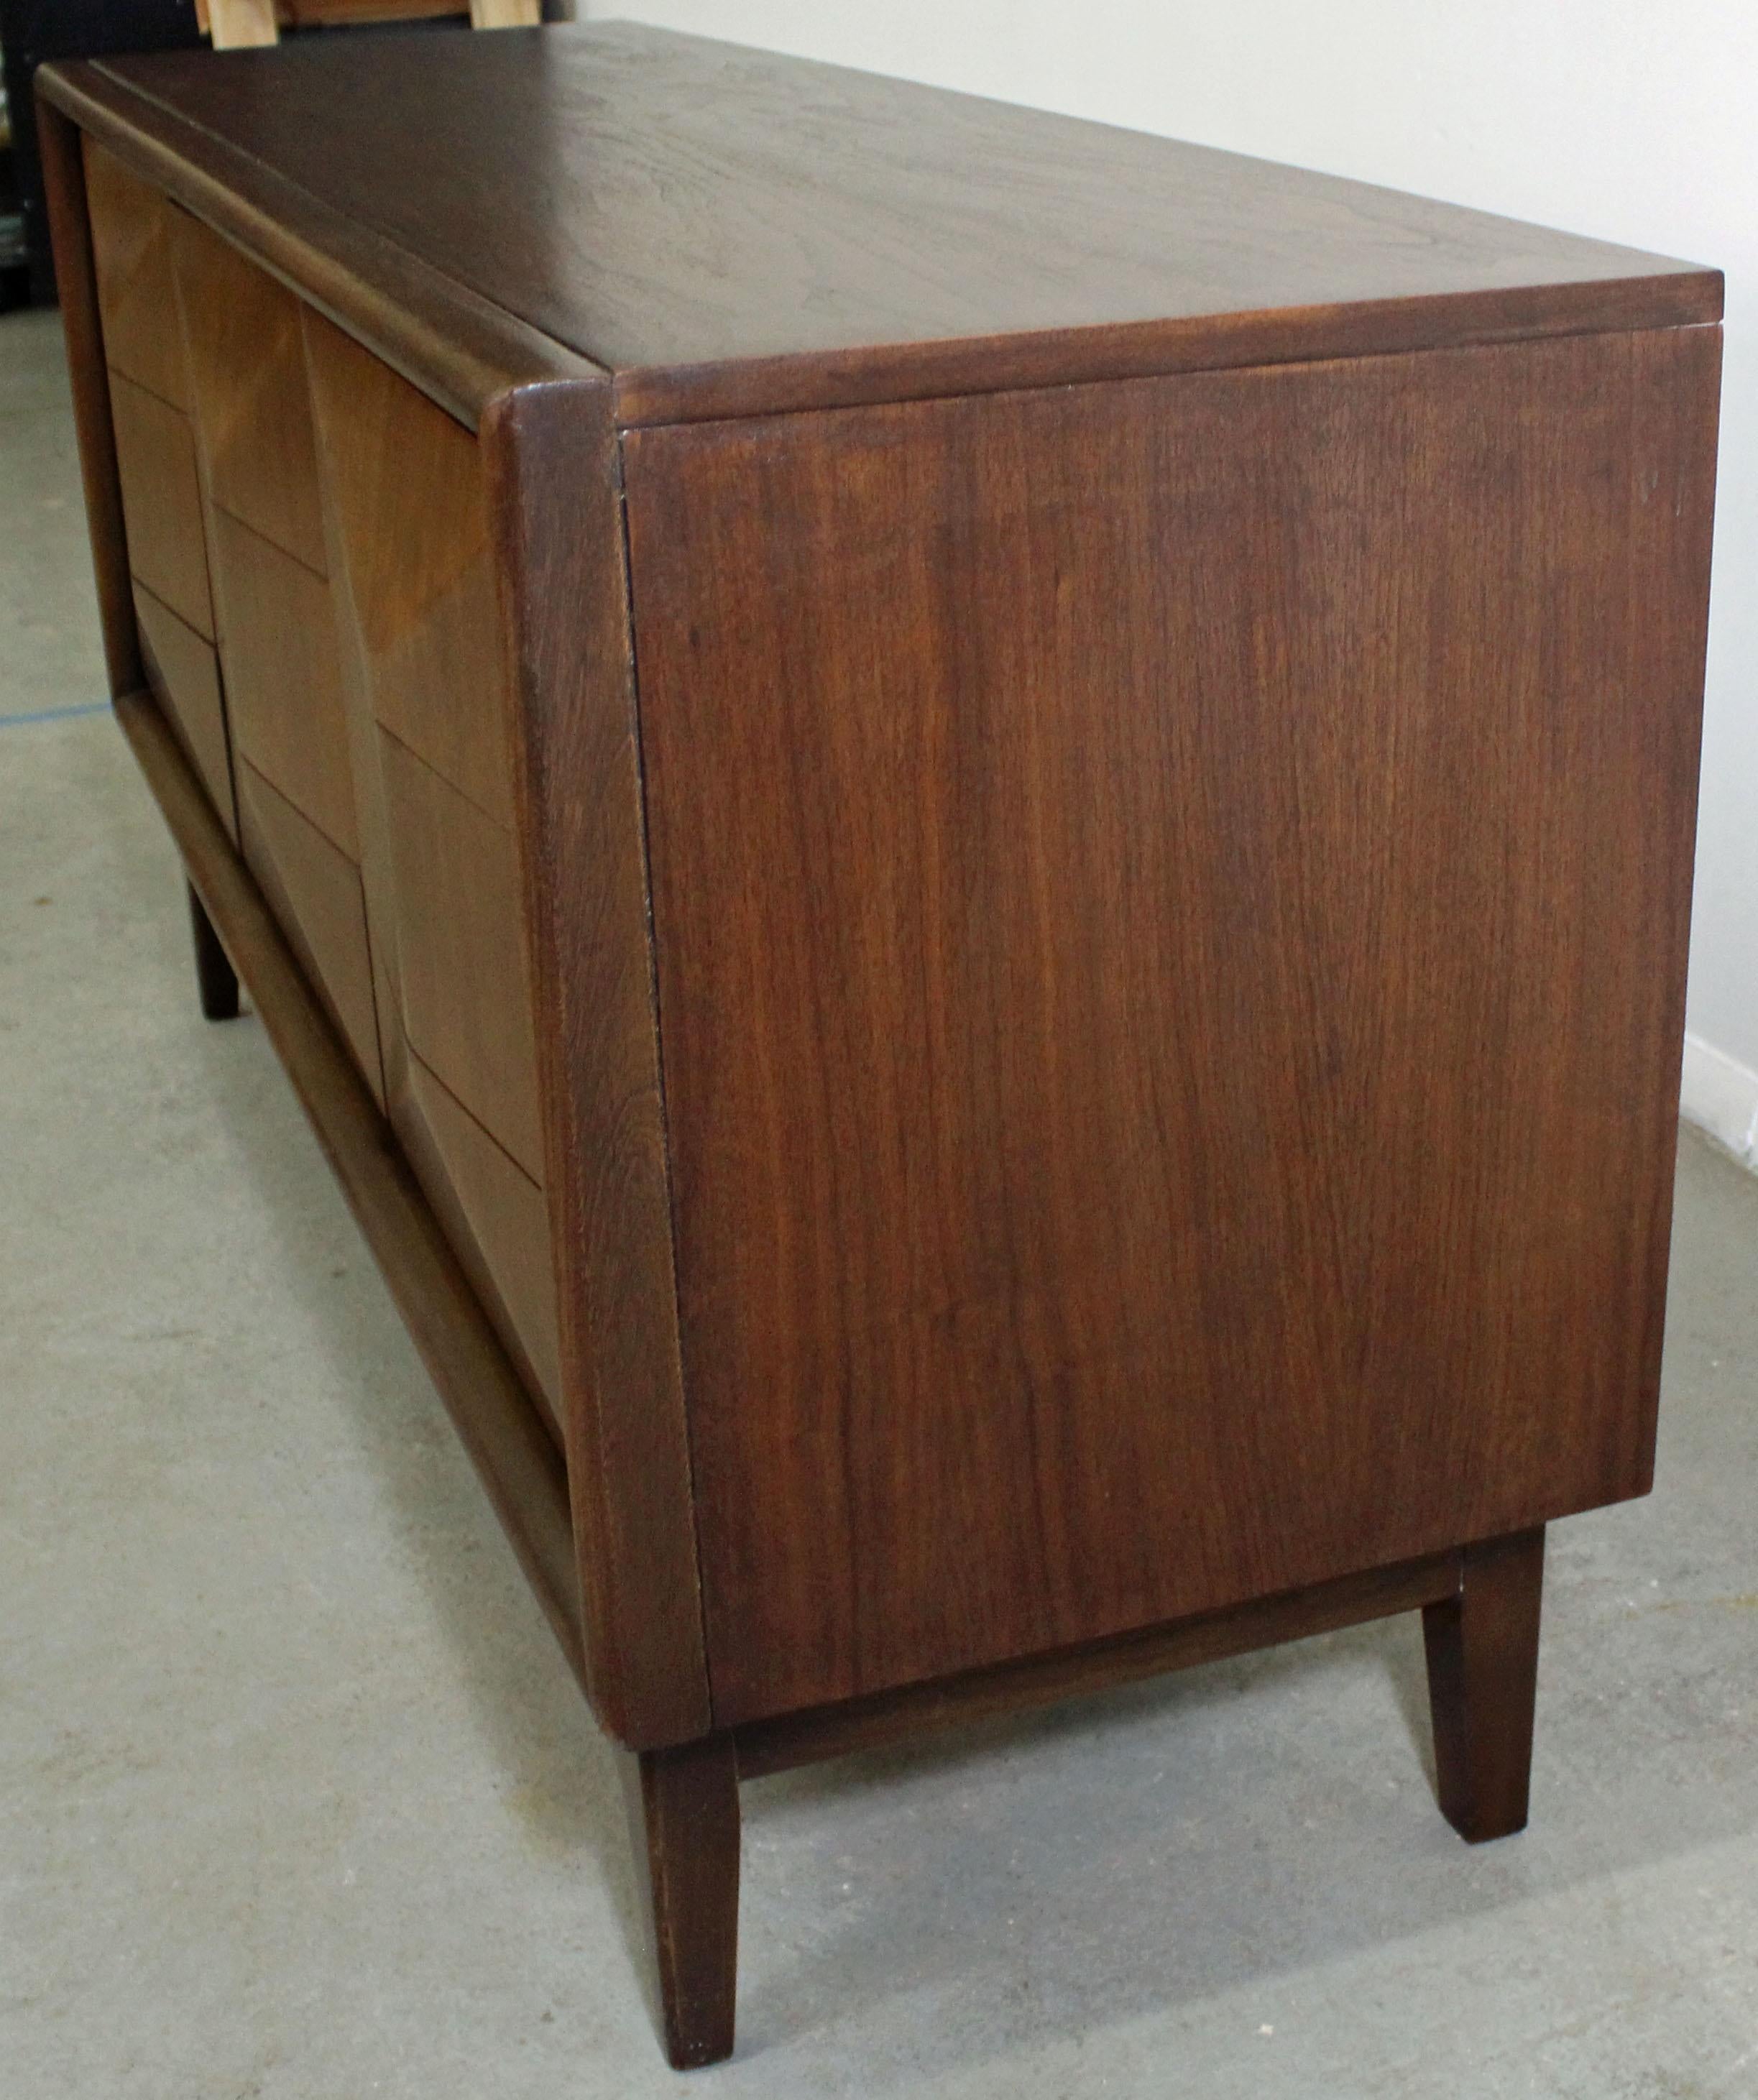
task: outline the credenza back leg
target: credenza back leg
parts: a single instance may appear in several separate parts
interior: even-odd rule
[[[202,1014],[209,1020],[217,1021],[236,1018],[240,1011],[239,982],[205,908],[192,884],[187,886],[190,910],[197,976]]]
[[[1468,1842],[1482,1842],[1519,1831],[1527,1821],[1544,1547],[1544,1529],[1541,1527],[1465,1547],[1460,1595],[1424,1608],[1424,1622],[1440,1808]]]
[[[638,1870],[643,1866],[667,2054],[673,2068],[687,2070],[729,2057],[734,2043],[740,1834],[736,1759],[731,1736],[721,1734],[672,1749],[622,1755],[624,1776]]]

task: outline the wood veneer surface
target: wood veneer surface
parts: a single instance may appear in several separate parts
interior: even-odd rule
[[[1684,329],[640,432],[625,443],[683,1352],[717,1719],[734,1722],[1228,1604],[1643,1491],[1652,1465],[1690,886],[1719,342]]]
[[[133,591],[135,616],[149,685],[178,734],[224,824],[236,841],[238,833],[226,717],[214,646],[139,584]]]
[[[217,508],[210,512],[214,585],[222,619],[221,656],[236,746],[352,862],[359,862],[360,848],[334,612],[327,580],[227,512]]]
[[[483,462],[478,440],[378,359],[318,315],[305,317],[313,397],[324,436],[325,478],[338,542],[334,574],[348,584],[344,611],[366,704],[375,718],[479,808],[510,831],[515,823],[505,660]]]
[[[332,841],[245,758],[236,766],[242,857],[276,908],[276,915],[340,1027],[358,1066],[382,1105],[383,1092],[369,957],[369,938],[358,868]]]
[[[167,208],[163,194],[141,181],[102,148],[88,143],[84,155],[106,355],[113,367],[174,407],[188,407],[188,379],[170,256]]]
[[[110,406],[130,565],[134,576],[206,639],[213,639],[214,629],[194,434],[188,415],[117,371],[109,378]]]
[[[527,965],[517,842],[434,770],[382,730],[378,752],[395,888],[395,922],[402,1009],[411,1046],[534,1182],[543,1182],[544,1154],[529,973]]]
[[[307,567],[323,573],[326,556],[298,302],[291,293],[185,212],[171,210],[171,240],[188,342],[195,418],[202,443],[210,500]]]
[[[314,249],[387,274],[346,232],[357,225],[468,294],[617,375],[616,412],[624,422],[1163,369],[1720,316],[1718,273],[1447,205],[1164,139],[627,24],[476,38],[316,39],[276,54],[273,95],[249,55],[159,54],[68,68],[50,82],[88,120],[152,136],[156,156],[248,186],[254,170],[272,172],[287,215],[306,218]],[[370,285],[351,307],[371,331]]]

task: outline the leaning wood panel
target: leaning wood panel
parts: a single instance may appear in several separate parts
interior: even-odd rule
[[[86,178],[107,358],[115,368],[174,407],[188,408],[188,386],[170,252],[166,200],[99,147],[87,142],[85,149]]]
[[[1716,342],[1683,331],[1181,379],[630,436],[629,503],[683,1342],[718,1718],[735,1721],[1224,1605],[1643,1492],[1650,1480],[1700,686]]]
[[[298,302],[286,289],[185,212],[167,206],[189,358],[193,407],[212,501],[308,567],[323,572],[326,558]]]
[[[139,693],[120,699],[116,713],[166,820],[187,869],[289,1078],[554,1630],[576,1674],[584,1674],[580,1607],[566,1482],[561,1462],[382,1120],[247,869],[227,840],[197,780],[150,696]]]
[[[285,933],[329,1004],[376,1097],[382,1100],[382,1085],[363,896],[357,867],[247,761],[241,757],[236,770],[243,858],[277,911]]]
[[[130,565],[133,575],[205,638],[213,640],[214,629],[193,433],[188,417],[119,373],[112,373],[109,392]]]
[[[133,602],[149,686],[178,733],[227,830],[236,840],[237,826],[227,730],[216,655],[212,646],[144,588],[136,585]]]
[[[334,617],[329,591],[325,580],[221,510],[211,512],[214,578],[222,620],[221,659],[236,748],[351,859],[358,862],[360,849]]]
[[[591,384],[523,389],[489,405],[481,430],[497,534],[507,652],[513,674],[519,757],[515,787],[537,1009],[546,1181],[556,1247],[568,1464],[585,1623],[589,1688],[601,1721],[626,1745],[646,1749],[699,1736],[711,1725],[691,1475],[681,1383],[665,1121],[660,1076],[617,452],[606,387]]]

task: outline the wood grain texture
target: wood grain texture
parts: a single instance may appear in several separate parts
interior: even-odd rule
[[[592,385],[524,388],[493,404],[482,424],[518,737],[515,794],[536,1009],[546,1185],[556,1253],[568,1465],[585,1624],[589,1688],[601,1722],[623,1744],[648,1749],[704,1736],[711,1729],[690,1465],[681,1381],[667,1158],[647,907],[646,853],[616,442],[607,388]]]
[[[363,894],[356,866],[249,762],[241,757],[236,775],[242,854],[313,982],[320,990],[377,1101],[382,1101],[382,1085]]]
[[[346,574],[360,679],[373,712],[398,739],[492,818],[510,829],[514,821],[506,682],[482,459],[473,436],[368,351],[314,315],[307,323],[313,402],[325,435],[325,474],[339,542],[334,575]]]
[[[403,1015],[410,1043],[422,1059],[532,1180],[541,1183],[545,1165],[518,843],[406,748],[381,730],[379,758],[395,886],[395,933]]]
[[[645,1898],[657,1977],[661,2026],[668,2060],[675,2070],[700,2067],[729,2057],[734,2045],[740,1833],[737,1766],[731,1738],[722,1735],[674,1748],[626,1756],[621,1760],[630,1828]]]
[[[407,1061],[405,1098],[391,1102],[392,1120],[442,1222],[560,1448],[563,1415],[554,1279],[545,1192],[424,1065],[413,1055]]]
[[[1713,474],[1716,336],[1692,329],[630,435],[625,450],[680,1308],[716,1721],[722,1726],[1087,1639],[1521,1528],[1649,1486],[1665,1275]]]
[[[188,357],[194,417],[211,501],[308,567],[324,573],[326,557],[298,302],[290,293],[187,213],[166,205]]]
[[[1358,1574],[1070,1650],[1022,1658],[990,1669],[750,1723],[735,1731],[741,1778],[753,1778],[811,1762],[868,1750],[930,1732],[1100,1692],[1118,1685],[1420,1608],[1440,1607],[1459,1595],[1461,1555],[1449,1552]]]
[[[563,1413],[554,1267],[541,1162],[512,800],[506,686],[480,456],[472,437],[372,355],[308,311],[304,329],[325,496],[390,1112],[437,1213],[535,1399],[559,1436]],[[409,911],[410,991],[422,1040],[448,1048],[491,1104],[505,1086],[508,1052],[521,1053],[520,1098],[502,1126],[528,1134],[523,1166],[407,1044],[396,830]],[[444,900],[461,884],[468,893],[462,908],[488,953],[452,953],[457,926],[445,923]],[[422,893],[434,855],[446,867],[442,898]],[[387,760],[378,725],[382,721],[400,739]],[[386,765],[400,783],[395,808],[386,787]]]
[[[486,403],[512,385],[541,378],[591,376],[594,364],[457,280],[444,267],[417,258],[346,212],[325,203],[250,152],[228,143],[89,61],[44,65],[37,74],[39,103],[83,127],[136,172],[243,248],[274,276],[365,342],[406,378],[472,428]]]
[[[112,372],[108,390],[130,562],[134,576],[205,638],[213,640],[214,629],[193,431],[187,416],[119,373]]]
[[[1462,1579],[1458,1595],[1425,1607],[1424,1621],[1440,1807],[1447,1819],[1470,1843],[1488,1842],[1524,1829],[1528,1819],[1545,1539],[1543,1527],[1469,1546],[1462,1555]]]
[[[577,1676],[584,1674],[581,1617],[567,1485],[563,1464],[372,1100],[254,880],[223,832],[203,790],[150,695],[140,692],[120,699],[117,715],[164,815],[193,885],[250,994],[253,1003],[514,1547],[522,1567]]]
[[[139,585],[133,592],[135,615],[148,683],[176,731],[232,837],[237,839],[237,824],[227,728],[215,652],[210,644]]]
[[[50,100],[39,96],[37,115],[47,211],[55,254],[89,536],[91,540],[108,687],[113,699],[139,689],[146,683],[134,616],[121,482],[86,198],[82,140],[77,130]]]
[[[87,143],[85,152],[86,188],[107,358],[113,367],[174,407],[189,406],[188,377],[170,256],[166,206],[162,195],[137,179],[103,148]]]
[[[273,96],[258,92],[258,73],[190,52],[109,60],[96,69],[131,113],[148,106],[182,122],[178,150],[198,170],[232,152],[274,170],[314,200],[616,375],[616,418],[634,423],[877,399],[1720,317],[1717,273],[1394,192],[1119,130],[623,23],[552,27],[535,36],[307,41],[277,55]]]
[[[301,317],[319,464],[320,491],[360,859],[361,876],[370,929],[374,988],[386,1100],[394,1114],[408,1099],[407,1059],[397,946],[395,879],[380,755],[380,739],[363,619],[354,584],[357,525],[344,515],[338,493],[347,479],[348,455],[364,440],[364,430],[326,413],[325,346],[331,342],[354,349],[332,324],[307,307]],[[369,538],[377,523],[369,513],[365,523]],[[380,370],[377,360],[360,351],[368,365]]]
[[[213,574],[222,627],[220,651],[234,746],[351,861],[358,862],[360,847],[334,614],[327,581],[222,510],[211,511]]]

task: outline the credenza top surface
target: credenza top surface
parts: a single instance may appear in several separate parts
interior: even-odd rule
[[[614,377],[621,421],[634,422],[1201,367],[1718,319],[1717,271],[1385,189],[1134,132],[634,24],[612,23],[465,37],[445,33],[308,38],[272,51],[161,53],[68,69],[88,99],[216,183],[316,212],[319,247],[343,223]]]

